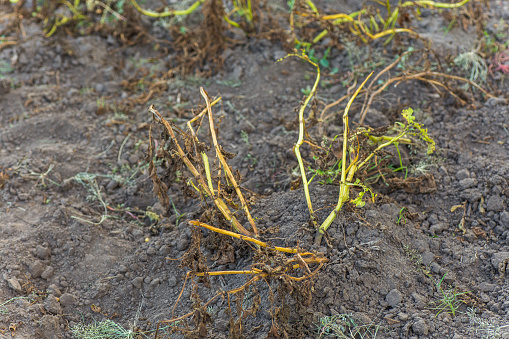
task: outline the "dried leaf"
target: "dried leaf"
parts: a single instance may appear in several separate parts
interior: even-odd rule
[[[149,175],[153,182],[153,188],[154,194],[158,196],[159,200],[165,209],[169,209],[170,203],[169,198],[167,194],[168,188],[160,179],[157,174],[157,170],[153,161],[154,155],[154,142],[150,127],[149,132],[149,144],[147,152],[148,154],[149,170],[148,168]]]

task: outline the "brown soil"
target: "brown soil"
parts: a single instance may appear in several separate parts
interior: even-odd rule
[[[82,36],[68,34],[63,28],[47,39],[43,33],[43,23],[33,19],[16,19],[12,5],[0,1],[0,32],[7,32],[18,42],[0,50],[0,338],[73,338],[72,327],[111,319],[127,330],[144,331],[152,339],[159,323],[159,338],[203,337],[288,338],[340,337],[334,329],[321,326],[328,320],[345,331],[370,330],[364,337],[375,338],[483,338],[497,329],[501,339],[509,337],[509,270],[509,107],[507,103],[507,84],[500,72],[486,84],[498,98],[489,99],[477,91],[461,91],[456,83],[454,95],[417,80],[390,86],[377,97],[363,122],[375,128],[394,122],[403,108],[412,107],[437,144],[437,152],[432,158],[402,147],[412,181],[402,181],[400,176],[372,184],[379,197],[361,209],[348,205],[333,224],[320,247],[313,247],[314,236],[302,189],[290,190],[298,177],[297,162],[292,151],[298,132],[295,109],[304,95],[300,91],[313,83],[314,69],[297,58],[274,62],[287,54],[287,43],[264,31],[267,38],[247,38],[236,30],[223,33],[230,39],[217,49],[221,56],[209,59],[200,54],[207,40],[203,40],[190,52],[200,63],[176,65],[185,55],[171,48],[172,34],[150,20],[131,14],[146,31],[146,35],[131,34],[122,37],[105,29]],[[154,194],[146,159],[152,115],[147,110],[151,104],[179,127],[204,106],[198,89],[201,85],[212,96],[222,96],[222,102],[213,108],[219,118],[219,141],[226,151],[237,153],[229,164],[242,175],[241,185],[254,193],[251,211],[264,239],[275,245],[319,251],[330,260],[315,277],[294,284],[277,277],[256,283],[229,300],[219,297],[206,308],[196,308],[199,298],[203,304],[219,292],[241,287],[249,278],[240,275],[188,281],[176,309],[172,310],[183,288],[187,264],[203,265],[211,271],[244,269],[254,263],[253,249],[241,241],[190,227],[188,221],[203,218],[208,205],[183,193],[178,175],[159,168],[157,173],[168,180],[169,209],[165,209]],[[348,93],[344,84],[355,65],[365,65],[361,81],[370,69],[379,72],[409,47],[422,48],[423,43],[405,36],[396,47],[354,45],[351,50],[332,48],[329,56],[330,68],[338,67],[340,75],[326,76],[318,94],[317,110]],[[414,27],[433,41],[432,48],[447,69],[458,52],[475,49],[481,37],[475,28],[454,27],[444,35],[448,20],[430,11]],[[313,182],[310,189],[319,220],[324,220],[337,200],[338,187]],[[442,298],[436,285],[445,275],[443,288],[461,293],[456,316],[433,309],[433,303]],[[320,134],[332,137],[342,132],[341,112],[344,106],[329,110],[337,115],[324,126],[310,126],[310,134],[319,141]],[[488,28],[509,17],[505,1],[492,1],[486,14]],[[159,322],[194,311],[194,316],[176,325]],[[185,76],[167,69],[178,66],[210,77]],[[351,121],[357,122],[363,97],[359,97],[359,105],[353,108]],[[354,11],[356,4],[336,4],[338,11]],[[311,160],[309,148],[303,147],[303,155]],[[474,307],[477,319],[466,315]],[[456,68],[452,74],[469,77]],[[465,100],[465,106],[458,105],[458,97]]]

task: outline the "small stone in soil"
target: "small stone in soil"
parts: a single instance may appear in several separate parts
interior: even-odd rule
[[[401,312],[399,314],[398,312],[398,317],[401,321],[405,321],[408,320],[409,317],[408,314]]]
[[[15,277],[10,278],[6,279],[9,287],[14,290],[20,293],[22,292],[22,289],[20,284],[17,278]]]
[[[486,204],[486,209],[489,211],[499,212],[504,210],[504,203],[502,198],[498,195],[493,195],[489,197]]]
[[[47,266],[44,270],[40,276],[44,279],[46,280],[51,278],[54,274],[54,268],[51,266]]]
[[[142,288],[143,280],[143,278],[141,277],[136,277],[136,278],[132,280],[132,283],[135,288],[140,289]]]
[[[429,328],[424,320],[420,318],[418,318],[414,323],[412,326],[412,328],[415,334],[420,335],[428,335],[429,329]]]
[[[61,306],[65,307],[72,306],[76,301],[76,297],[73,295],[69,293],[64,293],[60,298],[60,302]]]
[[[143,252],[139,254],[139,259],[144,262],[148,261],[148,257],[147,253]]]
[[[482,196],[482,194],[480,190],[476,188],[471,188],[473,189],[469,189],[463,190],[460,194],[461,198],[464,199],[468,200],[469,202],[473,203],[480,200]]]
[[[106,189],[109,191],[111,191],[115,189],[119,186],[119,183],[116,181],[112,179],[112,181],[111,179],[107,185],[106,184]]]
[[[494,253],[492,257],[491,262],[494,268],[497,270],[499,269],[499,265],[506,260],[509,259],[509,252],[497,252],[499,253]]]
[[[62,293],[61,292],[59,288],[54,284],[50,284],[47,289],[47,292],[53,294],[57,297],[61,296]]]
[[[500,226],[496,226],[494,229],[495,234],[500,235],[504,233],[505,229],[504,227],[499,225]]]
[[[175,276],[170,276],[168,279],[168,285],[171,287],[175,287],[177,284],[177,280]]]
[[[441,267],[438,263],[434,262],[433,261],[430,265],[431,269],[431,271],[435,273],[439,273],[441,269]]]
[[[477,184],[477,180],[473,178],[468,178],[461,180],[459,183],[460,188],[464,190],[465,189],[471,188],[476,186]]]
[[[509,212],[505,211],[504,211],[500,213],[500,222],[501,226],[503,226],[508,229],[509,229]]]
[[[136,228],[132,231],[132,235],[133,235],[135,239],[139,239],[143,237],[144,236],[143,232],[144,231],[138,228]]]
[[[439,222],[431,226],[429,230],[432,235],[438,235],[442,233],[444,231],[448,229],[448,225],[446,223],[442,222]]]
[[[153,280],[152,280],[149,285],[149,290],[152,290],[160,284],[160,280],[161,279],[157,278]]]
[[[47,311],[54,314],[62,314],[62,308],[59,302],[56,297],[52,294],[50,294],[45,300],[43,305],[46,310]]]
[[[411,295],[418,308],[424,308],[425,306],[425,298],[416,292],[415,292]]]
[[[395,307],[400,303],[402,299],[402,295],[400,291],[396,289],[392,289],[386,296],[386,301],[390,307]]]
[[[38,245],[35,250],[35,254],[38,258],[43,259],[48,259],[51,253],[50,249],[49,248]]]
[[[170,248],[168,245],[162,245],[159,250],[159,254],[163,256],[165,256],[169,254],[171,249]]]
[[[42,316],[40,320],[38,322],[41,329],[40,331],[42,332],[40,337],[49,338],[53,338],[57,337],[56,332],[60,330],[59,322],[59,318],[60,317],[47,314],[43,316]]]
[[[426,266],[430,265],[433,261],[435,257],[434,253],[427,251],[422,254],[422,264]]]
[[[183,237],[179,239],[177,243],[177,248],[179,251],[183,251],[187,249],[189,245],[189,240],[185,237]]]
[[[461,181],[462,180],[470,177],[469,171],[465,169],[461,169],[463,170],[459,170],[456,174],[456,178]]]

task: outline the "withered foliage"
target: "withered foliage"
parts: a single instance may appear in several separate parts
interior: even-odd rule
[[[263,302],[258,290],[262,286],[269,286],[274,328],[287,337],[292,330],[277,324],[287,318],[282,315],[308,306],[311,301],[312,279],[327,261],[321,253],[307,252],[297,248],[278,247],[260,240],[260,236],[248,209],[250,199],[245,200],[239,186],[241,179],[239,172],[231,169],[227,162],[235,155],[226,151],[219,144],[210,101],[204,89],[200,89],[208,107],[197,114],[188,123],[185,131],[168,121],[152,106],[150,110],[154,115],[154,120],[164,128],[157,143],[150,132],[150,146],[148,152],[149,172],[155,187],[154,191],[164,205],[167,198],[167,191],[172,182],[166,180],[176,177],[176,171],[180,172],[179,181],[193,193],[193,197],[201,199],[204,211],[199,221],[193,220],[189,222],[193,233],[191,245],[182,259],[179,267],[187,271],[183,288],[174,307],[176,309],[188,280],[193,284],[193,291],[191,295],[192,311],[182,316],[162,321],[165,323],[184,322],[173,328],[191,338],[204,338],[207,334],[207,325],[211,320],[206,308],[219,298],[227,301],[230,318],[230,338],[241,338],[244,331],[243,325],[248,317],[255,317]],[[207,266],[207,259],[221,265],[235,263],[237,253],[246,254],[249,265],[238,271],[211,271]],[[214,284],[213,276],[229,276],[233,274],[240,274],[247,277],[243,286],[225,291]],[[198,293],[198,282],[217,290],[217,294],[206,302],[202,302]],[[200,141],[203,136],[202,123],[207,120],[209,142]],[[202,251],[202,245],[212,252],[212,257],[206,259]],[[161,172],[168,172],[160,178],[154,160],[162,167]],[[207,236],[204,241],[201,229],[208,229]],[[246,304],[245,300],[248,293],[252,301]],[[289,306],[289,299],[295,300]]]
[[[223,19],[225,13],[222,1],[207,0],[204,4],[202,8],[203,19],[198,26],[183,33],[179,27],[172,27],[170,32],[174,40],[172,47],[178,52],[177,63],[180,72],[186,74],[195,72],[203,76],[210,76],[212,72],[222,67],[224,61],[222,57],[222,53],[226,48],[226,40],[224,34],[226,29],[226,25]],[[209,65],[207,69],[203,69],[205,65]]]
[[[426,174],[416,177],[410,177],[405,179],[399,178],[392,178],[387,180],[390,184],[392,189],[404,189],[406,193],[416,194],[420,194],[424,193],[428,194],[436,191],[437,187],[434,176],[431,174]]]
[[[169,198],[167,193],[168,189],[167,185],[161,181],[157,173],[157,170],[154,163],[154,156],[155,158],[154,149],[154,141],[152,135],[151,129],[150,128],[149,137],[149,144],[147,152],[147,160],[149,164],[149,170],[148,168],[149,175],[153,182],[153,189],[154,193],[159,199],[164,208],[168,209],[170,205]]]
[[[5,183],[8,181],[9,177],[8,173],[5,171],[0,171],[0,189],[4,187]]]

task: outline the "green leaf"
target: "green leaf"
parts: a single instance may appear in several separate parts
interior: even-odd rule
[[[413,115],[413,108],[403,109],[402,113],[403,119],[404,117],[406,121],[407,119],[408,124],[413,124],[415,119],[415,117]]]
[[[328,47],[326,51],[325,51],[323,56],[322,59],[326,59],[328,56],[330,52],[330,47]]]
[[[369,187],[368,187],[364,184],[358,179],[356,179],[355,183],[348,185],[356,186],[362,188],[363,190],[364,191],[360,192],[356,199],[352,199],[350,202],[354,203],[357,207],[363,207],[366,203],[362,200],[365,193],[368,192],[371,194],[372,201],[374,202],[374,200],[376,196]]]
[[[325,68],[328,68],[330,65],[329,61],[325,59],[321,58],[323,59],[320,59],[320,65]]]
[[[364,206],[365,204],[365,203],[362,199],[365,192],[363,191],[364,192],[360,192],[356,199],[350,201],[356,205],[356,207],[360,208]]]
[[[428,144],[427,154],[433,153],[435,149],[435,142],[428,134],[427,129],[422,127],[419,123],[415,122],[415,118],[413,115],[413,109],[409,108],[402,111],[402,116],[408,122],[408,127],[416,129],[419,132],[409,132],[409,133],[417,136]]]

